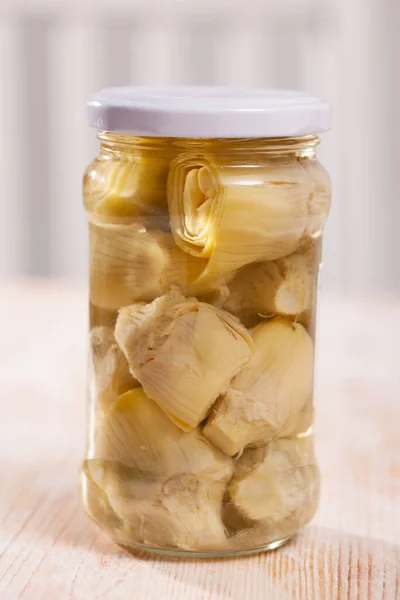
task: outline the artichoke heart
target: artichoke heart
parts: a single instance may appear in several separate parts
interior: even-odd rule
[[[331,180],[329,175],[325,168],[317,161],[312,159],[307,159],[301,163],[307,173],[310,177],[312,182],[312,192],[309,200],[307,224],[304,235],[307,237],[316,237],[321,235],[330,210],[332,190],[331,189]]]
[[[265,317],[274,315],[297,316],[311,308],[319,270],[320,246],[319,242],[310,241],[294,253],[275,261],[270,261],[249,265],[240,270],[235,277],[228,285],[229,295],[223,307],[227,310],[236,315],[246,324],[250,323],[260,315]]]
[[[260,260],[274,260],[291,253],[295,250],[306,226],[308,203],[311,192],[311,180],[298,161],[289,162],[278,166],[272,162],[263,166],[225,166],[209,156],[187,153],[172,161],[168,181],[168,201],[172,231],[176,242],[184,251],[207,260],[206,266],[200,276],[201,281],[210,281],[232,273],[244,265]]]
[[[95,373],[96,391],[97,402],[102,409],[106,410],[118,396],[131,389],[139,387],[140,383],[131,376],[126,358],[116,342],[112,328],[100,326],[93,328],[90,335],[91,349],[91,356]]]
[[[164,480],[178,473],[192,473],[212,481],[226,481],[230,477],[232,470],[232,461],[205,439],[197,428],[186,434],[170,420],[154,401],[147,397],[142,388],[136,388],[118,397],[104,416],[96,433],[92,459],[109,461],[132,470],[139,479],[156,480]]]
[[[90,274],[90,294],[92,303],[104,309],[112,310],[131,303],[135,301],[151,299],[158,295],[160,288],[160,281],[166,262],[166,258],[157,237],[143,229],[133,227],[101,226],[90,223],[90,253],[91,257]]]
[[[262,323],[251,330],[256,349],[256,353],[250,363],[233,379],[227,392],[220,398],[212,411],[202,432],[210,441],[230,456],[242,451],[246,445],[260,445],[280,435],[282,431],[289,428],[292,421],[296,419],[306,403],[312,397],[313,385],[313,343],[307,332],[300,324],[279,317]]]
[[[119,543],[124,543],[129,544],[129,541],[134,537],[134,532],[130,530],[129,526],[116,514],[110,503],[107,495],[103,487],[99,484],[97,480],[104,471],[103,466],[97,461],[89,460],[85,460],[83,466],[81,475],[82,497],[86,510],[91,518],[103,528],[108,535],[113,536],[117,533]]]
[[[104,156],[96,158],[87,169],[83,181],[83,191],[85,202],[85,206],[88,212],[107,217],[138,217],[165,213],[167,209],[166,190],[170,157],[154,152],[148,155]]]
[[[210,444],[197,429],[185,433],[170,420],[154,401],[147,397],[142,389],[138,388],[119,396],[105,415],[96,434],[93,455],[86,463],[91,479],[105,495],[108,504],[126,527],[135,531],[134,539],[138,542],[161,546],[176,546],[182,548],[204,549],[216,547],[227,542],[221,515],[223,493],[233,473],[232,460]]]
[[[148,304],[135,304],[120,310],[115,330],[116,339],[128,360],[131,372],[140,382],[147,395],[156,401],[168,416],[182,429],[186,431],[196,427],[206,416],[215,400],[226,388],[231,380],[250,360],[254,353],[254,344],[250,334],[235,317],[222,310],[193,298],[186,298],[176,289]]]
[[[225,489],[225,483],[213,483],[202,481],[189,473],[172,478],[165,483],[161,494],[147,507],[140,514],[140,525],[139,529],[144,543],[154,544],[158,546],[172,546],[188,550],[216,550],[226,547],[228,542],[225,527],[222,521],[222,500]]]
[[[293,533],[313,516],[318,503],[319,491],[319,471],[315,460],[312,437],[300,439],[285,439],[273,441],[262,447],[246,449],[241,457],[236,461],[235,472],[229,484],[227,493],[228,501],[224,509],[224,522],[233,529],[256,523],[263,526],[263,531],[270,531],[280,537],[284,537]]]
[[[122,481],[114,477],[112,482],[108,479],[105,488],[109,502],[115,512],[125,525],[135,532],[134,539],[140,543],[160,547],[175,547],[188,550],[209,550],[223,548],[228,544],[225,527],[222,521],[222,500],[227,482],[209,482],[189,473],[174,475],[156,488],[155,484],[146,486],[147,498],[143,497],[138,481]]]
[[[90,291],[92,304],[109,312],[139,301],[150,301],[168,291],[173,284],[186,293],[214,294],[221,284],[218,280],[212,285],[195,284],[203,269],[206,261],[183,252],[175,243],[171,233],[155,230],[148,230],[144,227],[134,226],[106,226],[90,223],[91,264],[90,269]]]

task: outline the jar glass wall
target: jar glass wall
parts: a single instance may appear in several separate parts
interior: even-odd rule
[[[82,471],[83,500],[87,513],[117,544],[171,554],[223,555],[252,552],[275,547],[292,536],[314,516],[319,499],[319,473],[313,449],[313,388],[316,300],[323,228],[330,207],[330,178],[316,158],[317,136],[252,139],[220,139],[141,137],[100,132],[101,150],[84,175],[84,201],[89,221],[90,245],[90,317],[89,430],[87,454]]]

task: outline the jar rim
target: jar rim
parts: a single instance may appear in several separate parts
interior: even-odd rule
[[[141,86],[106,88],[97,93],[87,104],[89,125],[100,130],[118,133],[159,137],[228,138],[269,138],[312,135],[328,131],[331,125],[331,109],[328,103],[307,93],[294,90],[250,89],[229,87],[187,86],[165,87]]]

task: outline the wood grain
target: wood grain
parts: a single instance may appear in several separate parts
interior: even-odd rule
[[[297,538],[276,552],[238,559],[212,560],[158,558],[126,552],[109,541],[81,512],[78,494],[78,473],[85,437],[86,298],[84,289],[38,281],[2,286],[0,297],[2,321],[0,383],[0,460],[0,599],[5,600],[90,600],[94,599],[121,600],[400,600],[400,353],[398,343],[400,331],[400,299],[355,300],[323,299],[318,350],[317,417],[317,449],[323,477],[321,507],[314,521]]]

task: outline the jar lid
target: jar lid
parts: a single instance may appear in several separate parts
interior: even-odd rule
[[[328,131],[331,123],[331,113],[329,104],[317,98],[300,91],[288,90],[246,89],[223,87],[149,87],[116,87],[104,89],[95,95],[88,103],[88,116],[90,126],[105,131],[148,136],[217,138],[252,137],[271,137],[300,136]]]

